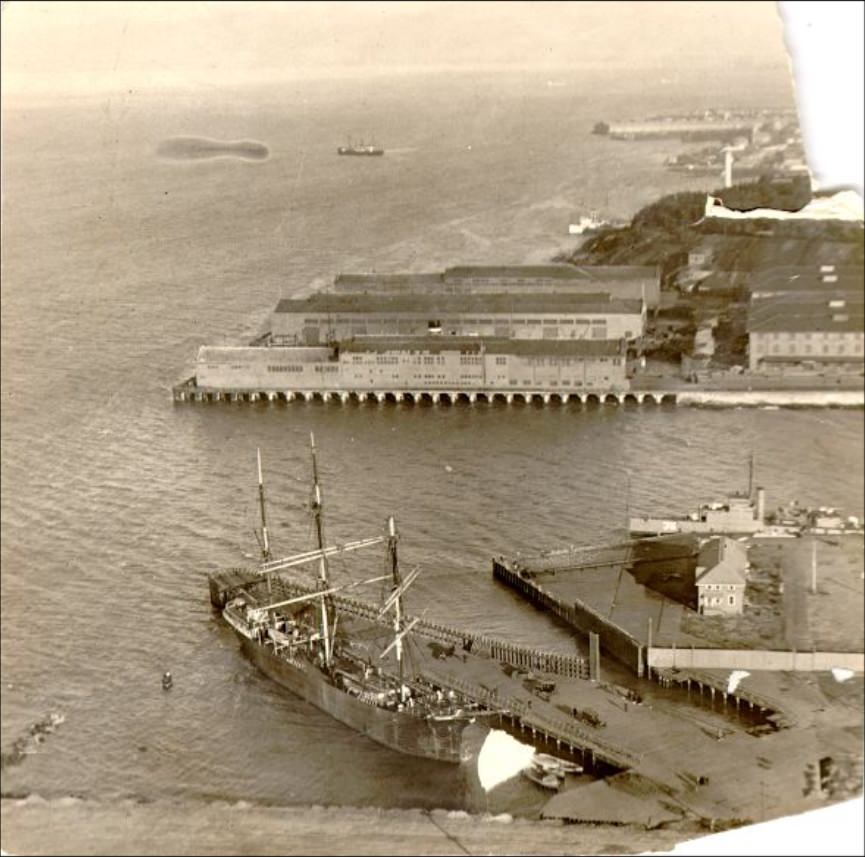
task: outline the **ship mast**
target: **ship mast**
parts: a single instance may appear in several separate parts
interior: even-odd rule
[[[267,563],[271,558],[266,518],[266,507],[262,471],[260,448],[257,448],[257,466],[259,493],[259,499],[261,522],[261,541],[260,545],[262,554],[262,563]],[[272,588],[270,576],[268,576],[268,593],[271,594]]]
[[[330,617],[333,607],[332,597],[328,592],[330,587],[329,580],[327,556],[324,552],[325,546],[323,529],[322,496],[319,482],[314,434],[310,432],[313,482],[313,495],[311,505],[315,526],[318,549],[322,552],[319,563],[319,577],[322,593],[320,599],[320,618],[325,668],[329,669],[331,664],[332,648],[330,637],[331,628]]]
[[[405,691],[402,634],[402,620],[403,612],[402,595],[404,588],[399,568],[397,549],[398,536],[393,516],[389,516],[388,521],[388,535],[387,550],[390,563],[393,586],[391,594],[393,598],[394,610],[393,625],[395,637],[395,650],[398,666],[399,690],[401,701],[405,701]]]

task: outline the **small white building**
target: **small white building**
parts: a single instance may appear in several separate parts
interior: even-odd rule
[[[695,582],[698,592],[698,613],[706,615],[740,615],[744,608],[744,594],[749,566],[747,552],[747,548],[735,540],[725,536],[720,536],[706,541],[700,548],[695,577]]]

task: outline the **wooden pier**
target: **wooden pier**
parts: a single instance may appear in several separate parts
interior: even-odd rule
[[[424,657],[423,672],[425,677],[474,701],[481,706],[498,714],[502,724],[516,734],[530,734],[533,741],[544,743],[551,749],[571,755],[589,769],[626,770],[636,763],[637,757],[632,752],[599,738],[575,719],[525,688],[519,676],[510,676],[500,665],[507,664],[523,671],[572,679],[588,679],[589,663],[586,657],[549,651],[516,644],[487,635],[470,632],[419,618],[413,629],[413,634],[447,645],[451,650],[440,658],[431,653]],[[237,568],[216,573],[210,577],[211,599],[216,607],[224,604],[231,592],[261,578],[255,570]],[[390,628],[391,620],[380,615],[378,606],[360,599],[337,593],[332,596],[339,611]],[[293,597],[316,592],[315,585],[276,578],[271,581],[274,597]]]
[[[813,718],[822,717],[826,698],[808,687],[806,698],[795,706],[795,716],[780,713],[776,701],[739,685],[730,693],[727,675],[710,671],[654,669],[652,678],[666,686],[724,701],[727,717],[718,703],[707,713],[684,711],[655,699],[630,701],[619,686],[588,680],[588,660],[578,656],[544,651],[421,619],[412,632],[441,646],[418,645],[413,652],[418,675],[479,705],[479,719],[543,751],[579,762],[590,773],[622,782],[621,792],[634,798],[620,815],[624,823],[645,824],[678,817],[712,823],[718,819],[751,819],[762,781],[770,777],[773,788],[791,799],[800,793],[804,767],[812,758]],[[548,814],[587,823],[607,818],[610,808],[621,806],[621,793],[600,791],[592,804],[581,784],[558,795]],[[391,628],[372,603],[337,592],[333,597],[340,612]],[[211,591],[217,590],[217,606],[227,592],[261,577],[255,569],[233,569],[211,576]],[[317,591],[315,582],[273,580],[270,586],[289,597]],[[732,709],[746,705],[768,723],[749,728]],[[856,744],[842,719],[832,733],[842,747]],[[544,674],[564,676],[549,693],[528,675],[528,670],[543,680]],[[785,677],[774,684],[783,691],[798,678]],[[632,788],[635,778],[642,784],[638,795]],[[506,668],[507,663],[519,667],[519,673]],[[860,715],[851,707],[851,722]]]
[[[737,709],[746,705],[750,710],[757,710],[778,729],[790,728],[796,725],[796,719],[789,710],[784,710],[778,701],[740,686],[730,692],[727,676],[720,674],[714,674],[688,669],[677,670],[665,668],[651,670],[651,677],[664,687],[674,687],[683,688],[689,692],[698,692],[701,696],[705,693],[713,700],[717,697],[721,699],[724,705],[731,704]]]

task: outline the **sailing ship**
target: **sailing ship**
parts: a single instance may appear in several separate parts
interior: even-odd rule
[[[373,144],[367,144],[362,141],[358,143],[353,143],[350,138],[347,145],[338,147],[337,151],[339,155],[374,156],[381,156],[385,153],[383,149]]]
[[[257,457],[261,531],[256,533],[261,550],[261,563],[254,569],[230,569],[209,575],[211,601],[239,639],[242,651],[263,673],[341,722],[381,744],[402,753],[459,764],[462,731],[482,711],[476,703],[435,683],[414,665],[423,659],[406,657],[413,642],[412,630],[421,618],[407,620],[402,597],[419,575],[417,568],[402,577],[397,552],[398,534],[393,516],[388,519],[385,534],[341,545],[325,545],[323,507],[314,440],[311,436],[313,489],[310,506],[317,546],[314,550],[276,560],[272,559],[266,520],[265,498],[260,451]],[[332,556],[383,544],[386,550],[386,574],[367,579],[336,585],[331,579],[329,560]],[[367,608],[351,611],[338,603],[337,592],[382,582],[387,593],[380,603],[350,600]],[[317,579],[310,584],[297,577],[297,570],[308,564],[317,565]]]

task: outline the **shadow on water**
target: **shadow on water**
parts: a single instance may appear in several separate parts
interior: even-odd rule
[[[174,137],[162,141],[157,148],[157,155],[162,158],[173,160],[198,160],[225,157],[231,157],[249,160],[266,160],[269,156],[269,149],[265,144],[255,141],[246,140],[234,141],[222,141],[199,137]]]

